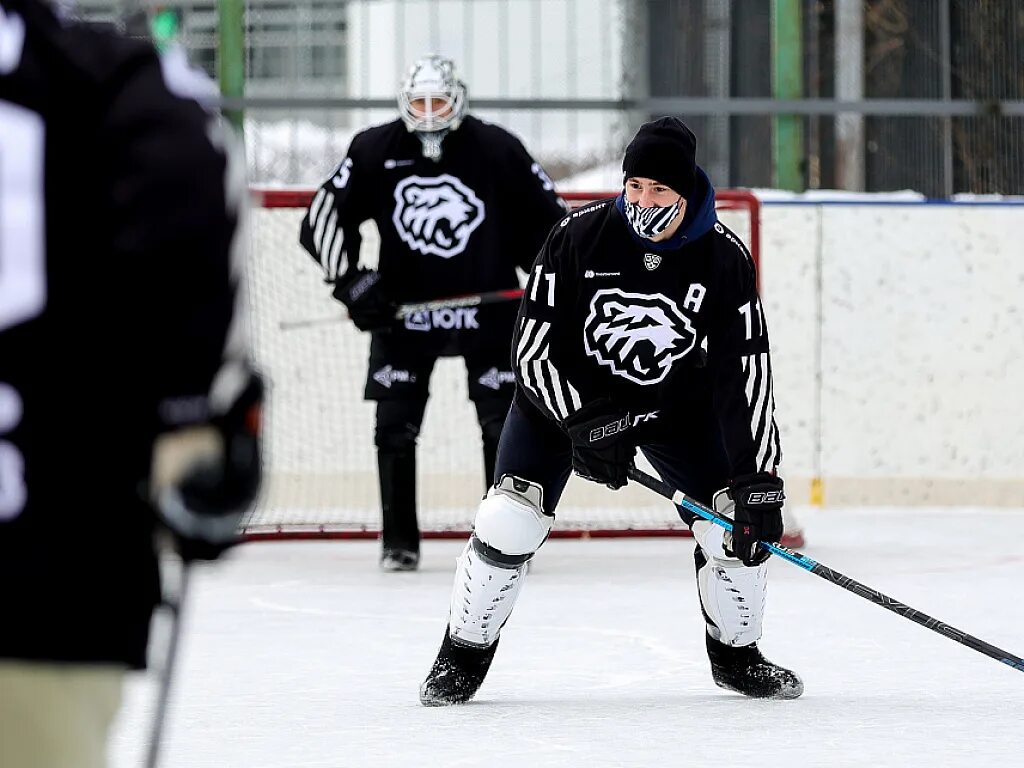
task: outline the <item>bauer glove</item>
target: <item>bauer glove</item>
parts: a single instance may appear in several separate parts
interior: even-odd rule
[[[766,561],[771,553],[758,544],[759,540],[775,544],[781,540],[783,533],[782,509],[784,498],[784,485],[782,479],[767,472],[741,476],[731,481],[729,487],[717,493],[714,500],[715,510],[724,516],[733,518],[733,531],[725,534],[725,552],[736,557],[748,566],[756,566]]]
[[[574,471],[583,478],[603,484],[612,489],[619,489],[627,483],[627,472],[635,454],[635,444],[629,439],[630,415],[616,406],[609,399],[601,399],[587,404],[563,422],[563,428],[572,442],[572,466]]]

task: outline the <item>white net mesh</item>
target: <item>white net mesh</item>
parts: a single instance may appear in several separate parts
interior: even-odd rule
[[[349,534],[379,530],[379,504],[375,449],[373,445],[374,404],[362,399],[369,339],[345,320],[321,278],[321,271],[298,244],[299,226],[311,193],[304,191],[259,191],[255,196],[252,227],[251,297],[256,358],[271,384],[266,420],[267,481],[262,500],[247,526],[248,534]],[[430,384],[431,395],[421,433],[418,455],[419,522],[423,532],[469,531],[477,503],[485,490],[481,442],[475,413],[467,395],[465,366],[460,358],[444,358],[437,362]],[[683,527],[671,505],[632,485],[615,493],[573,477],[558,509],[557,529],[614,533],[669,530]],[[719,198],[720,218],[757,252],[757,201],[747,194],[723,192]],[[376,258],[376,232],[366,230],[361,261],[372,265]],[[572,204],[615,194],[573,194]],[[290,328],[294,322],[314,321]]]

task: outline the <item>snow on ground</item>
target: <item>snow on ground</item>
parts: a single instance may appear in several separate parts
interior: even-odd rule
[[[429,709],[419,706],[416,691],[442,639],[458,541],[426,541],[421,572],[389,575],[376,570],[376,542],[250,544],[223,564],[203,567],[196,573],[163,750],[163,767],[274,768],[517,766],[822,766],[1017,766],[1024,751],[1024,674],[912,623],[783,561],[772,560],[764,649],[766,656],[797,670],[805,679],[805,697],[791,702],[751,701],[713,686],[705,657],[689,539],[550,540],[537,556],[488,678],[475,701],[464,707]],[[808,532],[808,556],[1018,656],[1024,655],[1024,618],[1018,605],[1024,575],[1024,510],[837,510],[798,510]],[[115,735],[112,759],[115,768],[139,765],[153,710],[153,676],[133,679]]]

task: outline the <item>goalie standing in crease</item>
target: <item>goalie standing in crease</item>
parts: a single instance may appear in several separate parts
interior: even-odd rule
[[[526,565],[551,531],[557,504],[571,471],[615,490],[623,486],[638,447],[665,481],[735,521],[732,534],[701,519],[693,522],[697,583],[713,680],[718,686],[759,698],[796,698],[804,691],[798,675],[765,659],[759,650],[769,554],[757,541],[778,542],[782,535],[783,480],[776,475],[782,452],[775,420],[768,337],[752,259],[740,240],[716,219],[714,187],[695,162],[696,138],[679,119],[665,117],[642,126],[626,149],[623,162],[624,190],[618,197],[579,208],[553,228],[532,269],[517,322],[513,353],[518,388],[499,445],[495,484],[479,506],[472,535],[459,560],[442,647],[419,693],[423,705],[442,705],[468,702],[482,683],[527,572]]]
[[[450,59],[431,54],[415,62],[398,93],[400,118],[362,131],[353,138],[346,157],[317,192],[301,224],[300,243],[321,266],[335,298],[344,304],[355,326],[372,334],[364,397],[377,403],[375,432],[382,511],[382,569],[411,571],[418,567],[420,542],[416,503],[416,445],[427,402],[429,379],[438,356],[462,356],[467,366],[469,395],[475,406],[482,436],[486,487],[491,485],[498,438],[515,389],[509,353],[516,308],[514,303],[415,314],[396,322],[397,304],[520,287],[516,267],[527,269],[553,223],[566,212],[547,174],[515,137],[501,128],[467,114],[467,93]],[[382,239],[377,271],[359,268],[360,223],[373,219]]]

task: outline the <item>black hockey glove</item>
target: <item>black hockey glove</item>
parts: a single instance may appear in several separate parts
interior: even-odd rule
[[[766,561],[771,553],[766,549],[758,545],[758,541],[779,542],[783,534],[782,508],[785,497],[783,479],[766,472],[737,477],[724,492],[733,506],[733,530],[731,537],[727,532],[725,540],[726,552],[738,558],[747,566],[756,566]],[[728,514],[728,509],[721,510],[716,498],[716,509]]]
[[[379,272],[358,268],[352,270],[336,282],[332,294],[334,298],[345,305],[352,321],[360,331],[377,331],[391,328],[396,318],[397,306],[381,288]]]
[[[610,400],[602,399],[587,404],[563,422],[563,428],[572,441],[572,466],[574,471],[583,478],[603,484],[612,489],[618,489],[627,484],[627,472],[635,454],[635,445],[629,438],[630,419],[629,414],[616,406]]]
[[[261,455],[261,413],[264,387],[261,379],[253,372],[223,412],[212,416],[208,424],[189,428],[167,434],[158,441],[154,456],[153,485],[158,516],[173,535],[180,555],[186,561],[217,559],[222,553],[239,542],[238,529],[259,493],[262,479]]]

